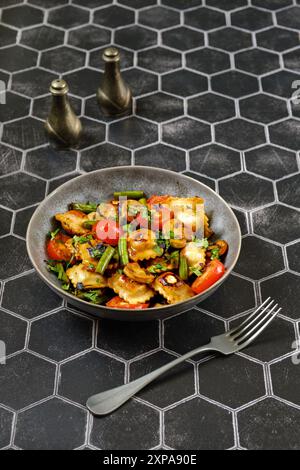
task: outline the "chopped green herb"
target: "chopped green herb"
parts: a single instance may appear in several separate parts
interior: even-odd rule
[[[57,228],[56,230],[48,232],[47,236],[52,240],[53,240],[60,231],[60,228]]]
[[[89,255],[93,258],[98,259],[100,259],[106,248],[105,246],[101,244],[98,244],[94,247],[92,247],[88,248]]]
[[[56,274],[59,280],[63,282],[65,284],[69,284],[69,280],[67,275],[66,274],[62,263],[57,263],[46,261],[48,269]]]
[[[195,237],[192,241],[196,243],[198,247],[201,247],[207,249],[209,245],[209,243],[207,239],[207,238],[198,239]]]
[[[93,227],[97,221],[98,220],[94,219],[92,220],[88,220],[84,222],[83,222],[82,226],[83,224],[83,227],[89,229]]]
[[[219,248],[213,248],[211,251],[211,258],[210,258],[211,260],[218,259],[219,259],[220,255],[219,254]]]
[[[85,243],[89,241],[93,238],[92,235],[80,236],[75,235],[73,238],[73,245],[81,244]]]
[[[189,269],[191,273],[196,275],[198,277],[202,275],[202,271],[199,268],[195,267],[190,267]]]

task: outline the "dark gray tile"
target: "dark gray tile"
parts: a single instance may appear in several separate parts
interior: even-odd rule
[[[258,75],[265,74],[280,67],[279,60],[279,56],[273,53],[261,50],[262,49],[253,49],[245,51],[238,53],[235,57],[235,64],[237,68],[253,74]]]
[[[300,184],[299,178],[300,180],[300,174],[287,178],[281,181],[277,182],[277,190],[280,203],[281,202],[288,204],[297,208],[300,208]]]
[[[83,130],[80,141],[79,146],[81,149],[103,142],[105,139],[105,135],[106,131],[104,123],[100,123],[90,119],[83,117],[81,120]]]
[[[219,357],[199,365],[199,388],[200,394],[213,400],[232,408],[237,408],[253,400],[261,397],[266,394],[263,367],[245,358],[235,355],[228,357]]]
[[[299,277],[291,273],[287,272],[268,280],[263,282],[261,286],[262,293],[265,298],[269,296],[273,296],[276,298],[276,302],[283,308],[281,313],[290,318],[296,320],[300,320],[299,308],[300,310],[300,299],[299,295],[293,295],[299,292],[300,286],[300,281]],[[293,337],[289,342],[289,348],[285,347],[286,352],[290,351],[292,347],[292,341],[294,341]],[[278,337],[278,343],[280,343],[280,334]]]
[[[298,30],[300,29],[300,7],[298,6],[294,6],[292,7],[276,13],[277,21],[278,24],[284,26]]]
[[[105,6],[112,3],[112,0],[73,0],[72,3],[77,5],[86,7],[91,8],[96,8],[100,7]],[[118,2],[121,3],[123,2]]]
[[[245,152],[245,158],[247,170],[269,178],[276,179],[280,178],[291,173],[296,172],[298,168],[295,153],[281,148],[270,145],[268,145],[256,149]]]
[[[290,98],[292,94],[293,86],[293,82],[300,79],[300,75],[289,71],[283,70],[262,78],[262,86],[264,91],[271,94],[286,98]]]
[[[51,395],[54,389],[55,365],[26,352],[24,352],[7,360],[5,367],[0,367],[0,376],[2,385],[0,392],[0,401],[5,405],[17,410],[21,409]]]
[[[176,25],[180,23],[180,17],[179,13],[164,7],[159,6],[155,6],[146,10],[140,11],[138,15],[138,21],[139,23],[149,27],[154,28],[158,30],[168,28]]]
[[[124,80],[128,83],[131,89],[134,96],[142,95],[143,94],[152,92],[157,90],[158,86],[158,79],[157,75],[135,68],[131,68],[123,72],[123,76]]]
[[[3,208],[0,208],[0,236],[2,236],[8,234],[10,231],[12,216],[12,212],[9,211]]]
[[[288,53],[283,56],[284,62],[285,67],[288,69],[294,70],[294,71],[299,73],[300,71],[299,61],[300,57],[300,53],[299,49],[297,49],[293,51],[289,53]]]
[[[152,322],[142,323],[138,322],[134,323],[130,322],[116,322],[105,320],[99,321],[98,332],[97,345],[100,349],[114,354],[121,358],[128,359],[133,358],[151,350],[158,348],[159,344],[159,327],[158,322]],[[134,341],[128,341],[128,338],[134,338]]]
[[[209,40],[209,45],[217,48],[232,52],[251,47],[252,45],[252,39],[251,34],[232,27],[228,27],[212,32],[208,34]]]
[[[52,70],[61,74],[73,69],[83,67],[85,64],[85,59],[86,55],[84,52],[63,46],[42,53],[40,62],[40,66],[48,69]]]
[[[48,92],[52,80],[56,79],[57,75],[38,68],[35,68],[30,70],[18,73],[13,75],[12,86],[12,90],[16,91],[29,97],[34,98],[38,96],[43,95]]]
[[[13,418],[13,414],[10,412],[2,408],[0,408],[0,448],[7,447],[10,443],[12,430]]]
[[[226,23],[224,14],[215,10],[209,8],[203,7],[199,8],[191,11],[185,12],[184,17],[185,24],[197,28],[204,30],[210,30],[218,28],[225,25]]]
[[[252,147],[265,143],[265,135],[263,127],[257,124],[251,123],[242,119],[236,119],[223,123],[217,124],[215,129],[216,137],[216,141],[222,144],[224,144],[239,150],[245,150]]]
[[[8,121],[22,117],[28,115],[30,106],[30,100],[26,98],[22,97],[11,92],[7,91],[5,95],[5,104],[1,104],[0,109],[0,122]]]
[[[157,122],[161,122],[166,121],[184,114],[183,113],[183,101],[180,99],[170,95],[163,93],[159,92],[139,99],[136,102],[136,114],[149,119]]]
[[[31,350],[37,352],[42,355],[54,360],[59,361],[63,360],[89,348],[92,346],[92,340],[93,322],[89,319],[79,316],[65,310],[61,310],[32,323],[30,336],[29,347]]]
[[[199,145],[207,143],[211,140],[211,130],[209,126],[193,119],[183,117],[173,122],[169,123],[163,125],[162,138],[165,143],[174,145],[186,149],[195,147]]]
[[[225,11],[232,10],[237,8],[242,7],[247,5],[247,0],[226,0],[226,2],[223,1],[225,0],[206,0],[206,4],[210,6],[225,10]]]
[[[85,171],[92,171],[97,169],[115,166],[131,165],[131,152],[109,143],[105,143],[87,150],[81,152],[80,164],[80,168]]]
[[[38,26],[33,28],[24,30],[22,32],[20,43],[29,46],[35,49],[40,50],[46,49],[57,46],[64,43],[64,32],[55,28],[48,26]]]
[[[22,149],[26,149],[44,144],[46,143],[47,139],[44,131],[43,122],[31,117],[28,117],[23,119],[9,123],[5,124],[3,130],[3,134],[2,138],[3,142],[10,144]],[[31,199],[30,195],[28,199],[32,200]],[[25,181],[25,174],[23,178]]]
[[[246,280],[231,274],[226,281],[218,289],[215,294],[199,304],[199,307],[215,314],[225,319],[226,319],[255,307],[255,303],[254,286],[252,282]]]
[[[29,274],[7,282],[5,285],[2,303],[2,307],[10,310],[26,318],[30,319],[40,315],[58,307],[62,304],[62,300],[47,287],[45,283],[43,283],[35,272]],[[19,259],[22,259],[19,252]],[[35,295],[38,291],[39,295]],[[19,242],[22,244],[23,247],[23,242]]]
[[[162,144],[157,144],[138,150],[135,154],[135,163],[138,165],[155,166],[160,168],[164,168],[178,172],[183,171],[186,167],[186,163],[185,154],[182,150],[178,149]]]
[[[295,340],[295,333],[293,324],[280,318],[276,318],[260,336],[256,339],[254,343],[245,349],[244,353],[252,357],[260,360],[266,362],[273,360],[283,355],[292,351],[292,344]],[[237,327],[244,319],[244,317],[230,323],[230,327]],[[281,305],[280,299],[273,292],[272,297]],[[263,291],[263,299],[267,298]]]
[[[14,234],[18,235],[25,238],[26,236],[27,227],[31,218],[33,213],[37,207],[38,206],[34,206],[26,209],[20,210],[16,213],[16,214],[14,226],[13,230]]]
[[[87,419],[86,412],[81,409],[63,401],[57,398],[54,398],[21,413],[18,416],[15,440],[15,444],[19,447],[25,450],[72,450],[84,444],[86,431]]]
[[[162,41],[164,45],[177,49],[184,51],[198,47],[204,46],[204,35],[202,32],[191,29],[187,27],[180,26],[180,27],[170,29],[162,33]]]
[[[32,176],[30,176],[24,173],[14,173],[16,174],[8,175],[1,180],[3,193],[0,196],[0,203],[5,206],[9,207],[12,209],[17,209],[27,205],[31,205],[44,199],[45,191],[45,182]]]
[[[50,181],[49,186],[48,195],[58,187],[68,181],[80,175],[80,173],[74,172],[74,173],[54,179],[55,180]]]
[[[1,341],[4,341],[6,348],[6,355],[9,355],[18,351],[22,350],[25,346],[25,338],[26,334],[27,326],[26,322],[9,314],[4,311],[0,309],[0,321]],[[0,427],[1,430],[1,424]]]
[[[231,15],[231,24],[238,27],[252,31],[259,30],[273,25],[271,13],[253,8],[250,7],[233,13]]]
[[[273,393],[277,396],[284,399],[289,401],[298,405],[300,404],[300,398],[297,392],[299,388],[300,384],[300,370],[296,363],[293,363],[292,358],[288,356],[288,358],[271,365],[271,373],[273,389]]]
[[[182,61],[181,54],[170,50],[163,47],[156,47],[151,49],[144,51],[138,53],[138,65],[143,68],[151,70],[158,73],[162,73],[181,67]]]
[[[297,32],[282,28],[274,27],[262,32],[256,34],[257,42],[259,46],[276,51],[280,52],[291,48],[299,45],[300,40]]]
[[[286,248],[288,260],[289,268],[297,272],[300,272],[300,242],[294,244],[289,246]]]
[[[165,413],[165,443],[172,448],[178,450],[223,450],[232,447],[234,443],[232,417],[230,412],[215,405],[207,402],[202,399],[197,397],[170,410]],[[198,419],[201,415],[201,420]]]
[[[167,92],[175,94],[184,97],[198,93],[205,92],[208,88],[208,83],[207,78],[201,75],[188,70],[181,69],[177,71],[165,74],[162,78],[162,89]]]
[[[192,116],[212,123],[225,120],[235,116],[235,105],[234,101],[221,96],[217,95],[213,93],[208,93],[197,97],[190,99],[188,103],[188,114]]]
[[[104,450],[110,449],[121,450],[142,450],[149,449],[156,446],[160,443],[159,426],[159,412],[141,403],[131,400],[117,411],[100,419],[94,418],[93,423],[90,440],[92,444]]]
[[[2,13],[2,19],[1,17],[2,22],[3,22],[16,27],[19,28],[27,27],[33,25],[43,22],[44,15],[42,11],[39,9],[34,8],[28,5],[20,5],[9,8],[5,9]]]
[[[102,79],[103,73],[87,68],[77,71],[66,74],[64,78],[65,78],[72,92],[72,94],[84,97],[96,94],[96,90],[100,85]]]
[[[214,144],[209,144],[211,145],[204,146],[190,152],[190,169],[213,178],[219,178],[241,170],[241,164],[239,152]]]
[[[212,189],[215,190],[215,182],[213,179],[207,178],[201,175],[199,175],[196,173],[188,171],[184,171],[183,174],[203,183]]]
[[[292,0],[252,0],[252,4],[255,6],[257,6],[266,9],[275,10],[283,8],[292,4]]]
[[[119,144],[125,147],[133,149],[149,144],[158,140],[158,133],[156,125],[145,121],[135,117],[131,117],[120,121],[115,123],[110,124],[109,131],[109,140],[113,143]]]
[[[185,10],[184,9],[198,6],[202,4],[202,0],[189,0],[189,2],[187,5],[186,0],[162,0],[162,4],[181,10]]]
[[[25,170],[42,177],[48,179],[53,178],[72,171],[76,169],[76,153],[72,151],[68,150],[64,151],[63,150],[59,151],[55,150],[49,146],[41,147],[38,149],[28,152],[26,156]]]
[[[242,235],[244,235],[248,233],[248,231],[247,216],[245,212],[233,208],[233,212],[234,212],[238,220],[240,227]]]
[[[95,394],[118,386],[124,384],[124,375],[125,367],[121,362],[104,355],[95,351],[92,351],[61,365],[61,371],[58,392],[60,395],[78,403],[85,405],[88,398]],[[78,371],[80,371],[80,381],[78,381]]]
[[[94,25],[87,25],[70,31],[68,39],[68,43],[79,48],[88,50],[103,46],[109,44],[111,39],[111,34],[108,30],[98,27]]]
[[[150,6],[157,3],[157,0],[119,0],[118,3],[133,8],[138,9],[143,8],[147,6]],[[105,0],[107,4],[109,2],[106,0]],[[99,1],[97,0],[91,0],[94,1]],[[82,0],[80,1],[84,1],[86,0]],[[112,0],[108,0],[110,1]]]
[[[133,23],[134,23],[134,12],[130,10],[116,5],[112,5],[98,10],[94,13],[93,19],[94,23],[104,26],[108,28],[115,28]]]
[[[195,393],[194,368],[192,364],[185,363],[175,367],[171,372],[165,374],[159,379],[139,393],[137,396],[159,407],[163,408],[181,400]],[[134,380],[154,370],[175,359],[175,357],[170,354],[163,351],[159,351],[143,359],[138,360],[130,364],[130,380]]]
[[[289,149],[297,151],[300,147],[299,120],[293,119],[289,119],[276,124],[270,125],[269,129],[270,137],[270,141],[275,144],[287,147]]]
[[[261,279],[284,269],[283,255],[281,247],[270,243],[266,241],[253,236],[249,236],[243,239],[241,253],[234,269],[236,272],[252,279]],[[258,264],[258,260],[262,260],[264,261]]]
[[[173,318],[166,320],[164,324],[164,345],[167,349],[183,354],[200,346],[208,343],[211,337],[224,332],[224,323],[196,309],[191,310]]]
[[[258,206],[270,203],[274,201],[274,196],[272,183],[250,174],[242,173],[226,179],[219,182],[219,189],[220,193],[226,200],[226,201],[235,206],[248,210],[250,210]],[[246,186],[247,191],[244,190]]]
[[[269,398],[253,405],[238,413],[238,420],[240,435],[240,440],[242,447],[251,450],[299,450],[299,443],[297,437],[297,430],[300,424],[300,411],[276,400],[272,398]],[[276,433],[274,430],[276,427]]]
[[[188,67],[207,74],[211,74],[225,70],[230,68],[230,62],[229,55],[223,52],[219,51],[209,48],[203,48],[196,51],[188,53],[186,56],[186,63]]]
[[[19,151],[15,149],[2,144],[0,144],[0,176],[19,170],[20,168],[22,157],[22,153]]]
[[[1,239],[0,248],[0,255],[2,262],[0,266],[0,279],[5,279],[14,275],[16,275],[28,270],[32,267],[27,254],[25,242],[19,239],[12,236],[8,236]],[[4,303],[1,305],[5,306]]]
[[[279,204],[276,204],[253,213],[253,218],[254,232],[265,237],[280,243],[288,243],[300,237],[300,216],[299,212],[291,208],[286,207]],[[276,230],[273,229],[276,225]]]
[[[6,46],[12,44],[14,44],[16,41],[17,34],[16,30],[10,28],[3,25],[0,25],[0,40],[1,46]]]
[[[234,71],[229,71],[211,78],[211,83],[213,91],[214,91],[236,98],[247,95],[252,94],[258,91],[258,82],[256,78],[246,74],[240,72]]]
[[[37,52],[30,50],[18,45],[5,48],[0,50],[0,56],[1,68],[10,72],[15,72],[24,68],[32,67],[36,65],[37,59]]]
[[[259,94],[252,97],[241,100],[239,104],[240,108],[240,112],[242,116],[255,121],[264,123],[268,124],[274,121],[282,119],[287,116],[287,105],[285,101],[263,94]]]
[[[89,21],[89,12],[80,8],[71,5],[67,5],[57,9],[50,11],[48,17],[48,22],[54,26],[58,26],[62,28],[68,29],[77,27]]]

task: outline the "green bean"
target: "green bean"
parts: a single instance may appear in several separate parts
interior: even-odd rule
[[[130,199],[140,199],[144,197],[144,192],[142,191],[136,190],[138,191],[132,190],[128,190],[130,191],[126,191],[114,192],[114,198],[117,199],[120,197],[127,197]]]
[[[89,229],[93,227],[97,221],[98,220],[88,220],[84,222],[83,223],[83,227]]]
[[[81,203],[75,203],[75,202],[71,204],[71,209],[76,210],[83,211],[81,212],[88,213],[95,212],[97,208],[97,204],[95,203],[85,203],[87,204]]]
[[[112,246],[107,246],[107,247],[105,251],[101,257],[96,268],[96,272],[101,274],[105,274],[104,273],[110,261],[114,254],[115,250]]]
[[[183,280],[187,280],[188,278],[188,266],[186,258],[184,255],[180,254],[179,265],[179,277]]]
[[[128,264],[129,263],[129,259],[127,245],[127,239],[125,238],[120,238],[118,243],[118,247],[120,258],[121,264],[124,266]]]

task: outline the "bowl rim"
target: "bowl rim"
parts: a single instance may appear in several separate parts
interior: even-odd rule
[[[97,310],[101,311],[103,309],[115,312],[118,308],[109,307],[105,305],[92,304],[69,293],[63,290],[45,276],[36,262],[32,253],[30,243],[30,236],[35,218],[38,214],[53,196],[61,191],[62,189],[72,185],[76,181],[83,179],[92,174],[123,170],[124,171],[147,170],[155,171],[173,176],[178,175],[182,178],[196,182],[201,186],[205,187],[205,189],[219,199],[227,208],[231,213],[238,232],[238,248],[234,259],[230,268],[226,269],[225,274],[215,283],[211,287],[189,299],[179,302],[159,307],[151,307],[146,309],[147,312],[166,311],[170,310],[175,306],[185,305],[189,300],[198,298],[200,303],[201,295],[206,294],[215,289],[226,280],[232,271],[237,261],[240,254],[242,237],[239,223],[235,214],[227,202],[214,190],[200,181],[196,180],[189,176],[171,170],[148,166],[138,165],[127,165],[125,166],[119,166],[104,168],[85,173],[65,182],[54,190],[41,201],[32,215],[26,231],[26,247],[31,262],[34,268],[45,283],[61,296],[68,299],[74,300],[74,296],[78,303],[81,304],[84,311],[86,305],[91,306]],[[126,312],[136,312],[136,309],[126,309]]]

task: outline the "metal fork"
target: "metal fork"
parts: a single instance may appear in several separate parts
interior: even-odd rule
[[[209,343],[191,351],[163,366],[129,383],[101,393],[91,396],[86,403],[88,409],[95,415],[106,415],[117,409],[147,385],[172,368],[190,358],[202,352],[209,351],[215,351],[225,355],[229,355],[244,349],[258,337],[278,314],[281,308],[277,309],[278,304],[273,305],[274,301],[269,297],[244,321],[238,326],[221,335],[212,337]]]

